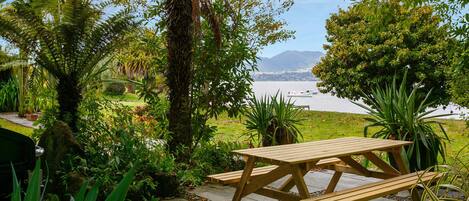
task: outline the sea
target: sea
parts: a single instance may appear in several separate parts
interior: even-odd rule
[[[253,91],[257,98],[264,95],[275,95],[278,91],[286,97],[289,91],[297,91],[295,92],[310,90],[319,92],[319,93],[310,97],[291,97],[290,99],[296,106],[309,106],[309,110],[320,111],[341,112],[346,113],[367,114],[366,110],[352,103],[349,99],[339,98],[329,93],[324,94],[320,93],[316,85],[320,81],[255,81],[253,84]],[[432,115],[445,114],[454,114],[443,118],[456,119],[460,119],[462,118],[461,114],[468,113],[469,110],[454,104],[450,104],[449,106],[436,108],[438,109]],[[363,104],[361,101],[358,102]]]

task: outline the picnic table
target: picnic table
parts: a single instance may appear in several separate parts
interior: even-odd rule
[[[232,151],[242,156],[246,159],[246,164],[244,170],[240,172],[226,173],[208,176],[213,180],[224,181],[235,181],[236,191],[233,197],[232,201],[238,201],[249,194],[254,193],[281,200],[298,200],[310,198],[310,194],[304,180],[304,175],[314,168],[326,168],[336,170],[330,182],[326,189],[326,195],[332,193],[343,172],[354,173],[370,177],[389,179],[408,174],[409,172],[401,155],[401,150],[403,146],[411,144],[411,142],[405,141],[377,139],[373,138],[350,137],[327,140],[316,141],[294,144],[238,150]],[[370,170],[360,164],[355,158],[360,155],[363,156],[383,171],[378,171]],[[398,167],[397,169],[385,162],[375,152],[380,151],[391,153]],[[266,186],[271,183],[284,177],[290,175],[280,188],[276,189]],[[257,162],[267,163],[273,165],[267,167],[255,168]],[[293,194],[288,191],[296,185],[299,194]],[[237,180],[228,180],[233,178]],[[410,178],[405,181],[411,181]]]

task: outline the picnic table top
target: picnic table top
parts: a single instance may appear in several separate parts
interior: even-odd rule
[[[390,140],[372,138],[354,137],[348,137],[344,138],[339,138],[335,139],[314,141],[302,143],[255,148],[238,150],[234,150],[233,153],[239,154],[245,156],[253,156],[264,161],[269,161],[275,163],[285,163],[296,164],[317,161],[322,159],[345,156],[378,150],[387,150],[404,146],[413,143],[408,141]]]

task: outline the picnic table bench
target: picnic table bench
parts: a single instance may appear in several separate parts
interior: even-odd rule
[[[210,181],[237,187],[232,200],[237,201],[250,194],[255,193],[280,200],[367,200],[408,189],[419,181],[430,182],[441,175],[431,172],[418,174],[414,173],[410,174],[401,155],[401,148],[412,143],[406,141],[388,140],[369,138],[350,137],[276,146],[238,150],[232,151],[246,158],[246,164],[244,170],[218,174],[208,176]],[[310,194],[304,180],[304,176],[310,171],[316,169],[330,169],[335,171],[323,195],[315,198],[310,198]],[[338,192],[333,192],[343,172],[384,179],[382,181]],[[375,154],[376,150],[391,153],[399,168],[397,169],[388,164]],[[370,170],[363,166],[353,157],[359,155],[363,156],[378,167],[381,171]],[[271,183],[288,175],[287,180],[277,189],[266,186]],[[272,164],[268,166],[255,168],[256,162]],[[289,192],[295,185],[300,195]]]

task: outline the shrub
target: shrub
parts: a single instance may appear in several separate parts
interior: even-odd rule
[[[116,96],[123,95],[125,92],[126,88],[124,83],[117,82],[113,82],[105,85],[104,93],[107,95],[111,95]]]
[[[45,130],[40,137],[38,145],[44,148],[46,150],[42,156],[45,162],[42,167],[49,171],[48,175],[50,186],[48,189],[49,192],[56,193],[61,193],[62,189],[61,174],[57,174],[61,167],[63,161],[69,158],[69,155],[81,155],[82,151],[81,148],[75,139],[71,130],[69,126],[65,123],[61,121],[56,121],[53,125]],[[83,177],[76,176],[77,180],[73,180],[77,182],[68,182],[67,184],[71,189],[78,190],[82,184]]]
[[[163,184],[170,186],[175,194],[178,185],[175,173],[175,165],[173,157],[166,152],[165,145],[162,140],[157,138],[161,135],[158,130],[149,130],[144,122],[137,121],[133,114],[131,108],[110,101],[102,100],[91,100],[85,102],[82,108],[82,113],[84,116],[84,120],[80,127],[80,132],[77,138],[84,148],[87,156],[87,166],[96,168],[88,170],[85,166],[79,171],[91,176],[95,176],[94,180],[103,184],[103,188],[110,190],[116,180],[115,178],[123,174],[120,170],[124,169],[132,163],[136,162],[140,163],[140,170],[136,177],[135,182],[130,186],[129,195],[133,200],[145,200],[157,195],[168,195],[158,188],[160,178],[172,178],[173,186],[168,183]]]
[[[13,111],[17,111],[18,109],[18,85],[17,80],[13,78],[3,83],[0,82],[0,111],[6,111],[8,112]]]
[[[179,164],[178,169],[178,176],[180,179],[182,184],[187,185],[199,185],[203,183],[207,175],[224,172],[239,170],[243,169],[245,162],[239,156],[232,153],[232,151],[237,149],[241,149],[241,145],[236,142],[205,142],[195,149],[193,153],[189,164]]]
[[[41,195],[41,185],[42,181],[40,179],[41,177],[40,160],[38,160],[32,173],[31,178],[29,182],[23,199],[21,194],[22,192],[20,184],[17,179],[14,167],[12,167],[13,177],[13,191],[11,195],[11,201],[39,201],[44,200],[43,192]],[[136,168],[134,167],[127,172],[123,178],[112,192],[107,196],[106,201],[124,201],[126,197],[128,188],[136,173]],[[79,191],[76,196],[71,198],[71,200],[82,201],[93,201],[97,200],[98,195],[98,191],[99,185],[96,185],[88,191],[88,184],[86,181],[81,187]],[[47,189],[43,189],[44,192]],[[47,186],[47,184],[43,186]]]
[[[84,156],[72,155],[62,161],[58,171],[61,178],[63,194],[75,194],[77,189],[76,181],[83,177],[92,184],[100,184],[100,192],[98,199],[103,200],[105,195],[110,193],[117,182],[133,164],[138,164],[139,170],[129,188],[127,199],[132,200],[149,200],[156,196],[172,196],[179,191],[179,181],[176,174],[176,165],[172,155],[167,153],[165,145],[162,140],[158,139],[159,129],[149,129],[146,124],[137,120],[134,116],[131,108],[108,100],[96,99],[91,96],[85,99],[80,108],[81,119],[79,123],[79,131],[76,135],[76,139],[84,151]]]
[[[410,171],[424,170],[437,164],[439,154],[445,161],[445,147],[444,140],[449,140],[441,123],[431,118],[448,115],[440,115],[430,116],[436,109],[427,110],[428,107],[435,103],[427,101],[432,91],[427,93],[424,97],[418,95],[418,86],[414,87],[409,94],[406,89],[406,73],[399,87],[396,83],[396,77],[391,84],[384,87],[378,87],[372,90],[370,95],[363,93],[364,99],[372,105],[370,107],[354,102],[357,105],[367,110],[371,118],[365,118],[371,123],[365,127],[364,132],[366,137],[370,127],[377,127],[382,128],[371,135],[373,137],[378,138],[402,140],[412,141],[414,143],[407,147],[406,150]],[[436,125],[445,137],[440,137],[431,126]],[[391,164],[394,159],[390,156]]]
[[[258,99],[254,96],[249,103],[250,108],[246,110],[246,115],[247,119],[245,123],[246,127],[249,131],[251,142],[256,140],[264,146],[268,146],[278,144],[285,144],[296,143],[302,136],[296,125],[300,123],[299,114],[300,110],[294,107],[294,104],[289,100],[285,100],[285,98],[277,93],[275,96],[269,98],[265,96]]]

